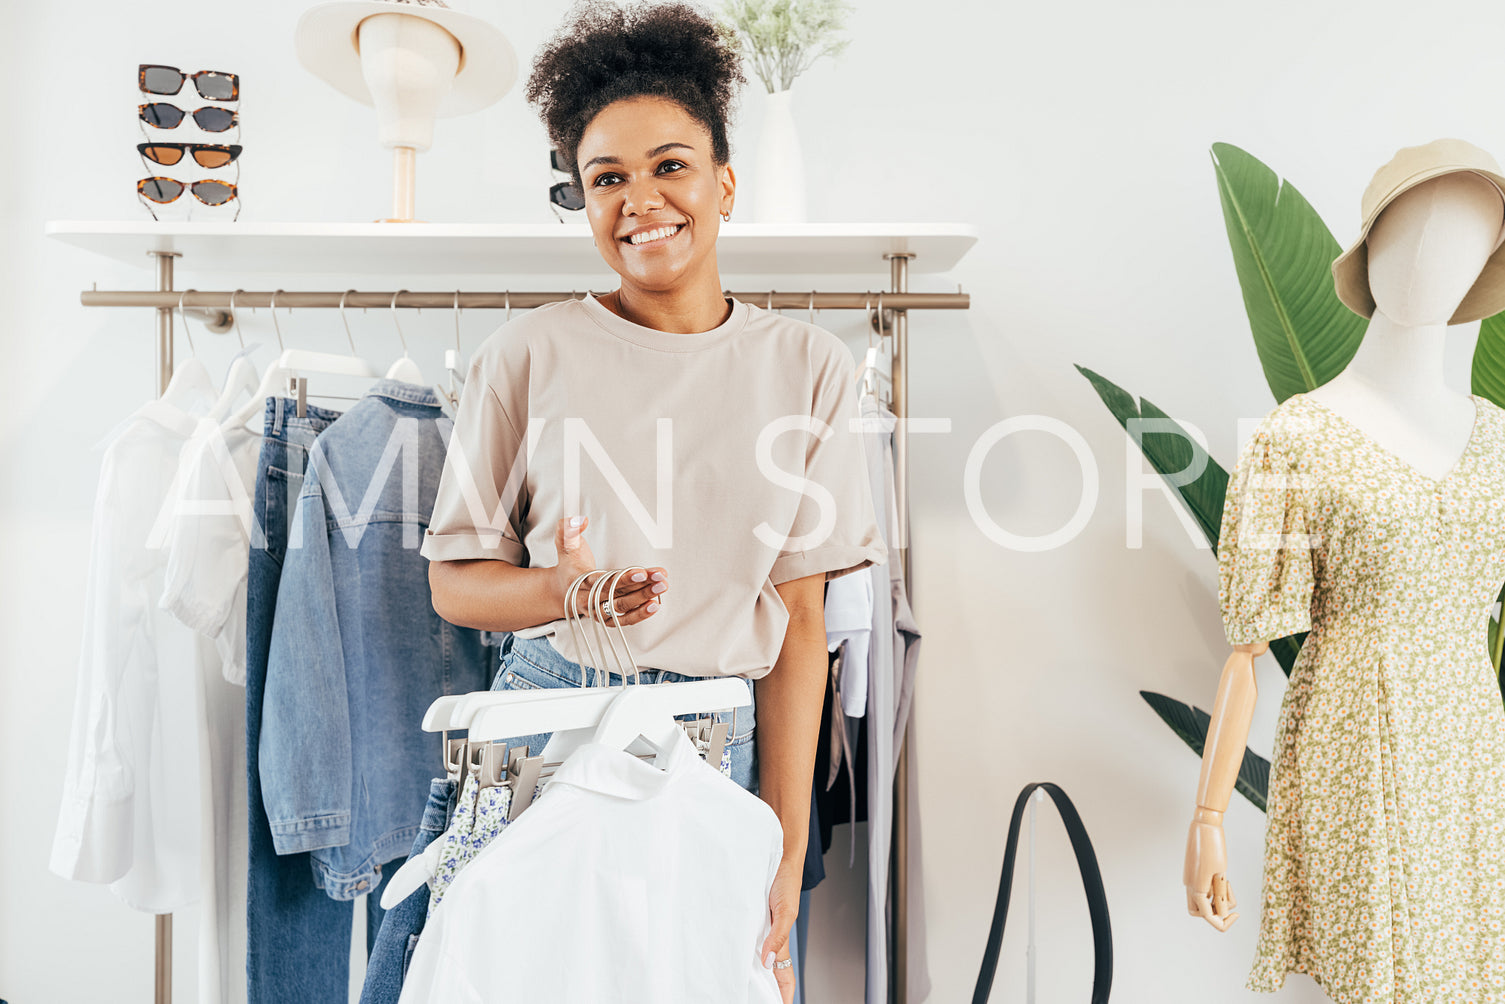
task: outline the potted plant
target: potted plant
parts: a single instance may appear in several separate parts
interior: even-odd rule
[[[851,41],[839,37],[851,6],[839,0],[726,0],[722,10],[722,22],[768,91],[752,189],[755,215],[760,222],[804,222],[807,218],[803,163],[792,111],[792,86],[795,79],[821,57],[839,55]]]
[[[1253,156],[1229,144],[1214,144],[1212,154],[1225,221],[1246,310],[1265,377],[1277,404],[1297,392],[1313,390],[1345,369],[1363,337],[1367,321],[1347,309],[1337,298],[1329,268],[1342,249],[1310,204],[1295,189]],[[1147,399],[1138,400],[1096,372],[1077,367],[1190,513],[1216,554],[1228,475],[1183,428]],[[1483,320],[1473,359],[1472,392],[1505,405],[1505,313]],[[1210,717],[1202,709],[1154,692],[1140,691],[1152,708],[1197,754],[1201,756]],[[1247,749],[1236,786],[1253,804],[1265,810],[1269,762]],[[1305,633],[1273,641],[1269,648],[1289,676]],[[1496,672],[1500,672],[1505,636],[1497,617],[1489,622],[1487,644]]]

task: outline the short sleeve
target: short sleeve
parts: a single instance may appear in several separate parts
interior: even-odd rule
[[[1241,452],[1227,489],[1219,533],[1219,600],[1228,643],[1238,645],[1281,638],[1310,629],[1314,586],[1312,550],[1320,541],[1308,532],[1305,496],[1295,461],[1282,449],[1273,430],[1262,425]]]
[[[165,543],[167,553],[164,589],[158,605],[192,630],[214,639],[226,681],[244,686],[245,676],[246,588],[254,486],[254,468],[248,468],[242,459],[256,456],[243,448],[236,457],[213,422],[206,419],[208,430],[199,432],[183,450],[182,476]]]
[[[491,356],[482,353],[473,360],[465,382],[448,447],[430,522],[420,552],[431,561],[490,558],[518,565],[526,564],[523,515],[526,510],[526,452],[522,435],[490,383],[484,368]]]
[[[875,518],[872,486],[865,451],[862,422],[853,381],[854,365],[844,346],[838,346],[821,368],[816,384],[811,413],[816,430],[805,434],[808,440],[803,477],[807,481],[785,542],[768,576],[773,585],[823,572],[828,580],[887,561],[887,550]]]

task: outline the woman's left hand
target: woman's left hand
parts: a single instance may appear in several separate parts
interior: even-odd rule
[[[797,918],[803,873],[804,857],[802,852],[798,860],[785,856],[781,861],[770,890],[769,903],[771,930],[760,952],[766,966],[772,967],[769,956],[776,962],[790,958],[789,943],[792,926]],[[795,975],[793,966],[773,970],[779,986],[783,1004],[792,1004],[795,987]]]

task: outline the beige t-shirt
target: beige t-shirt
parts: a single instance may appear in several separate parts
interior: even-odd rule
[[[640,666],[698,676],[741,675],[756,679],[771,671],[782,646],[789,615],[774,585],[817,573],[832,578],[886,561],[886,548],[875,522],[854,384],[854,361],[842,342],[823,328],[733,299],[730,317],[712,331],[669,333],[627,321],[589,295],[540,307],[503,325],[483,343],[470,365],[422,554],[433,561],[491,558],[526,567],[556,565],[556,521],[567,516],[589,516],[586,538],[599,567],[663,566],[670,586],[662,607],[646,621],[624,628]],[[547,636],[564,657],[582,663],[562,611],[559,620],[517,631],[519,637]]]

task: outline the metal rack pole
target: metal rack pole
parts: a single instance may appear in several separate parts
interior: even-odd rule
[[[172,1004],[172,913],[155,915],[155,951],[154,955],[155,981],[154,1004]],[[166,391],[174,370],[173,312],[175,303],[157,304],[155,352],[157,397],[161,397]],[[156,257],[157,291],[168,292],[173,289],[174,275],[174,259],[179,256],[176,252],[154,251],[148,253]]]
[[[343,297],[347,308],[385,308],[396,307],[454,309],[456,290],[408,291],[261,291],[234,291],[236,308],[269,307],[275,292],[278,308],[339,308]],[[81,293],[82,306],[107,306],[177,308],[181,297],[183,308],[193,317],[214,311],[229,311],[232,291],[195,290],[177,294],[169,289],[158,291],[126,290],[86,290]],[[797,311],[811,306],[819,310],[870,310],[873,305],[873,292],[765,291],[725,291],[726,295],[773,310]],[[570,298],[582,299],[586,291],[462,291],[458,291],[460,309],[531,308]],[[969,293],[885,293],[884,306],[901,312],[910,309],[969,309]],[[890,255],[896,267],[908,254]]]
[[[908,807],[907,760],[908,728],[896,758],[893,796],[894,800],[891,870],[892,933],[890,959],[890,999],[897,1004],[908,1004]],[[893,411],[898,421],[895,432],[894,455],[897,522],[900,544],[899,555],[906,594],[911,586],[911,567],[908,543],[909,520],[907,419],[908,415],[908,382],[907,309],[901,306],[894,310],[892,359]],[[894,302],[906,302],[909,259],[915,257],[911,252],[885,254],[890,264],[890,284]]]

